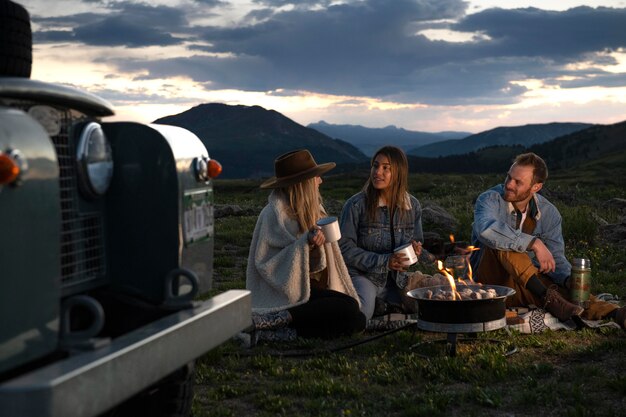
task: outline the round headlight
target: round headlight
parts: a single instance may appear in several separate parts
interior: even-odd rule
[[[90,122],[82,130],[79,137],[77,150],[77,154],[79,185],[82,191],[87,197],[94,198],[103,195],[107,190],[110,184],[113,173],[113,163],[111,147],[100,125],[94,122]]]

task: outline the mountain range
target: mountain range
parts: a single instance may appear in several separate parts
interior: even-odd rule
[[[598,175],[605,178],[606,183],[626,184],[626,121],[608,125],[593,125],[589,128],[565,135],[548,142],[526,146],[521,145],[493,146],[465,154],[434,158],[408,156],[411,172],[472,173],[506,173],[514,157],[522,152],[533,152],[539,155],[546,161],[550,172],[558,171],[563,175],[579,178],[585,175]],[[363,163],[361,169],[368,168]]]
[[[520,145],[529,146],[535,144],[547,142],[561,136],[588,128],[592,124],[580,123],[549,123],[547,124],[530,124],[521,126],[507,127],[499,127],[472,135],[456,140],[447,140],[422,146],[408,150],[407,153],[412,155],[426,157],[434,157],[464,154],[491,146],[502,145]]]
[[[464,138],[472,134],[468,132],[447,131],[441,132],[425,132],[408,130],[394,126],[389,126],[382,128],[369,128],[357,125],[339,124],[330,124],[323,121],[318,121],[320,122],[308,124],[307,127],[312,128],[333,138],[343,140],[348,142],[359,148],[366,155],[371,156],[381,147],[385,145],[395,145],[407,152],[412,149],[417,148],[433,143],[444,141]]]
[[[309,148],[318,163],[333,161],[337,163],[336,173],[369,169],[369,157],[353,143],[340,139],[334,139],[310,127],[303,126],[275,111],[256,106],[233,106],[215,103],[199,105],[179,114],[160,118],[155,123],[169,124],[186,128],[196,134],[207,148],[211,157],[221,162],[224,168],[221,178],[266,178],[274,175],[273,161],[278,156],[288,151],[301,148]],[[626,166],[626,121],[610,125],[593,125],[581,123],[554,123],[498,128],[453,141],[455,148],[472,139],[488,138],[480,142],[482,148],[457,155],[430,157],[408,155],[410,172],[430,172],[481,173],[506,172],[513,157],[521,152],[534,151],[546,159],[551,170],[567,170],[583,165],[606,171],[606,175],[611,176],[611,172],[622,172]],[[387,127],[376,131],[403,132],[411,132],[393,127]],[[352,126],[366,132],[368,128]],[[386,143],[378,143],[378,148]]]

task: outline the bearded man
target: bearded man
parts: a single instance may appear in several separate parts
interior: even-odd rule
[[[507,299],[507,307],[535,305],[542,308],[563,322],[577,315],[590,320],[613,318],[623,329],[626,325],[626,307],[619,308],[613,304],[598,300],[592,295],[586,309],[567,300],[571,265],[566,258],[561,224],[562,218],[557,208],[539,193],[548,177],[548,171],[544,160],[534,153],[524,153],[515,158],[503,183],[486,191],[479,196],[475,204],[472,238],[473,245],[481,249],[472,253],[471,261],[476,280],[484,284],[501,285],[515,289],[516,293]]]

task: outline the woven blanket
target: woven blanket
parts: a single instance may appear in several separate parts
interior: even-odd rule
[[[525,334],[540,333],[547,330],[575,330],[580,326],[589,328],[612,327],[620,328],[619,324],[612,321],[606,322],[602,320],[587,320],[579,318],[576,322],[571,319],[565,322],[562,322],[552,315],[544,310],[539,308],[534,308],[525,313],[517,315],[523,322],[515,324],[508,324],[507,327]]]
[[[415,315],[409,314],[393,313],[375,317],[367,321],[366,330],[371,331],[384,331],[397,329],[401,327],[405,327],[417,323]]]

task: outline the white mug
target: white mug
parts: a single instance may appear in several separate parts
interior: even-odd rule
[[[325,217],[318,220],[317,223],[325,237],[325,241],[329,243],[338,241],[341,237],[341,234],[337,217]]]
[[[403,257],[409,258],[408,261],[403,262],[403,266],[408,266],[412,265],[417,262],[418,258],[413,248],[413,247],[412,243],[408,243],[399,247],[394,250],[394,253],[401,253],[405,256]]]

